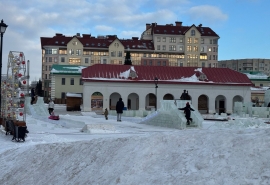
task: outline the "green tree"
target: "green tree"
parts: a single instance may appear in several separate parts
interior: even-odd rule
[[[40,79],[39,81],[36,85],[35,91],[38,96],[42,96],[42,82]]]

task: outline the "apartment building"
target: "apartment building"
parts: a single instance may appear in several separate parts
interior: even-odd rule
[[[229,68],[239,72],[245,72],[243,73],[254,72],[260,72],[266,74],[268,77],[270,74],[270,59],[263,59],[256,58],[252,59],[238,59],[226,60],[222,60],[218,62],[218,67],[223,68]]]
[[[56,33],[56,35],[52,37],[41,37],[42,61],[42,78],[44,97],[45,102],[51,95],[51,70],[53,64],[64,65],[71,65],[90,66],[96,64],[115,64],[124,65],[125,55],[128,50],[130,50],[132,65],[168,66],[183,67],[187,66],[192,67],[218,67],[218,41],[219,37],[211,28],[200,25],[183,26],[181,22],[175,22],[175,24],[158,25],[158,23],[146,24],[146,28],[141,35],[141,38],[137,37],[133,37],[130,39],[120,39],[115,35],[99,36],[95,37],[88,34],[82,34],[78,33],[73,36],[66,36],[60,33]]]

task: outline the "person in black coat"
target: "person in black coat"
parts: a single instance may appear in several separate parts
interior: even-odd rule
[[[124,105],[124,101],[123,103],[122,98],[119,98],[119,100],[116,105],[117,119],[117,121],[121,121],[121,116],[123,112]]]
[[[191,112],[192,111],[193,111],[195,110],[191,108],[189,102],[187,102],[186,105],[186,107],[182,108],[177,108],[180,110],[184,110],[185,116],[187,120],[187,125],[190,125],[190,120],[192,123],[192,118],[190,118]]]
[[[35,100],[35,92],[33,87],[31,90],[31,106]]]
[[[184,91],[181,96],[180,99],[183,100],[188,100],[189,96],[188,98],[189,94],[188,96],[188,91],[184,90]]]

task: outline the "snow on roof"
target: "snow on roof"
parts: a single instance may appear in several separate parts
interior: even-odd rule
[[[261,73],[255,74],[243,73],[246,74],[249,79],[268,79],[268,76],[264,74]]]
[[[128,79],[130,77],[130,73],[131,71],[135,71],[136,73],[134,66],[131,66],[130,69],[127,70],[121,73],[120,73],[119,77],[121,77],[122,79],[122,77],[126,79]]]
[[[81,99],[82,95],[78,93],[73,93],[67,92],[66,95],[68,97],[80,97]]]
[[[56,65],[58,66],[53,66],[52,70],[50,71],[53,73],[80,73],[83,71],[81,70],[87,67],[83,66],[64,66]]]

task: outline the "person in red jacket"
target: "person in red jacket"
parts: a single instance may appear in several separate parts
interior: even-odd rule
[[[193,119],[190,117],[191,113],[191,111],[193,111],[195,110],[191,108],[189,102],[187,102],[186,105],[186,107],[182,108],[177,108],[180,110],[184,110],[185,116],[187,120],[187,125],[190,125],[190,120],[192,122]]]

